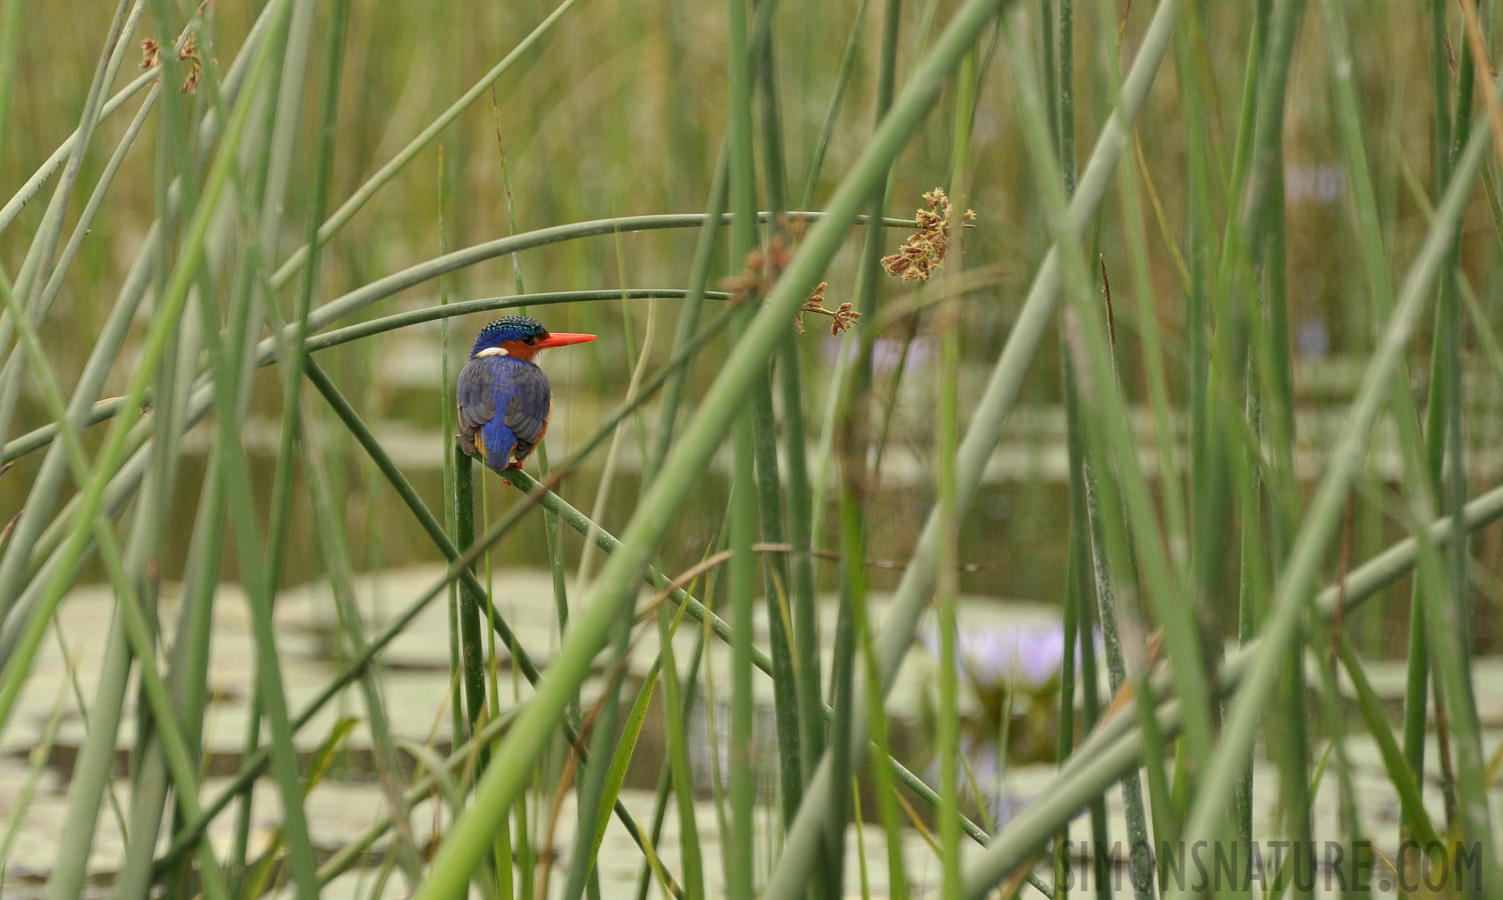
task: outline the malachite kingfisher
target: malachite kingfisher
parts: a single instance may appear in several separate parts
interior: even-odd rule
[[[462,449],[471,456],[478,456],[494,471],[520,467],[547,431],[551,409],[551,388],[545,373],[532,361],[535,354],[544,349],[594,341],[595,334],[550,333],[534,320],[520,316],[508,316],[488,323],[479,333],[457,383],[457,405]]]

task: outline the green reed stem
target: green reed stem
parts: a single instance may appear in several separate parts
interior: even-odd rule
[[[868,439],[866,422],[857,411],[866,407],[871,380],[871,347],[876,335],[864,330],[843,337],[828,394],[813,483],[811,533],[817,537],[823,530],[823,517],[826,506],[826,478],[830,469],[837,432],[855,426],[848,443],[865,444]],[[895,90],[898,46],[901,23],[901,0],[886,0],[874,112],[878,125],[890,110]],[[877,316],[881,280],[884,274],[880,265],[883,249],[883,234],[877,228],[864,231],[859,265],[852,297],[857,310],[870,321]],[[891,167],[869,201],[871,216],[880,216],[885,206],[887,186],[892,174]],[[848,478],[858,476],[865,481],[865,458],[859,470],[853,466],[843,472]],[[837,669],[833,673],[845,678],[849,670]],[[841,452],[854,449],[846,446]]]
[[[454,557],[444,575],[391,621],[381,633],[373,637],[290,723],[290,731],[294,733],[307,725],[322,708],[364,672],[378,654],[410,626],[413,620],[457,578],[475,579],[471,568],[478,558],[522,519],[538,498],[534,495],[528,502],[519,504],[478,539],[469,552]],[[237,774],[220,794],[205,807],[202,815],[191,818],[159,860],[158,865],[165,865],[178,857],[234,798],[248,789],[271,761],[271,747],[262,747],[246,758]],[[636,842],[645,847],[645,840],[626,808],[618,801],[614,808],[616,816]],[[534,685],[541,675],[525,652],[519,652],[513,661]],[[493,610],[491,614],[504,640],[514,647],[519,646],[499,615]],[[690,612],[705,615],[708,611],[691,598],[687,598]],[[577,741],[578,734],[566,721],[563,730],[572,743]],[[439,548],[453,551],[445,535]],[[659,870],[664,883],[673,883],[670,875]],[[309,373],[316,387],[320,386],[320,378]],[[336,394],[336,412],[344,400]]]
[[[366,629],[354,586],[354,574],[345,537],[345,523],[335,507],[324,460],[313,429],[304,427],[302,445],[310,501],[337,611],[352,652],[361,654],[366,646]],[[421,861],[409,819],[410,809],[401,789],[401,762],[391,734],[387,702],[382,695],[377,671],[373,662],[360,678],[367,723],[371,735],[378,781],[397,832],[395,854],[409,885],[414,886],[422,879]]]
[[[727,211],[729,188],[729,174],[726,148],[722,147],[716,166],[703,224],[698,234],[694,254],[689,271],[688,290],[684,292],[686,303],[679,317],[675,347],[682,348],[694,336],[705,299],[730,295],[705,291],[716,251],[718,235]],[[665,388],[659,410],[659,422],[653,454],[645,473],[644,484],[654,480],[671,447],[677,418],[682,402],[687,370],[679,370],[671,376]]]
[[[93,73],[74,141],[62,175],[27,251],[14,285],[17,302],[31,319],[34,327],[40,320],[40,294],[63,228],[66,210],[100,117],[107,89],[117,71],[130,35],[142,12],[143,0],[119,0]],[[0,443],[6,438],[25,362],[23,354],[11,352],[0,376]],[[8,345],[15,318],[11,313],[0,313],[0,349]]]
[[[1402,749],[1394,737],[1380,699],[1372,688],[1355,649],[1343,634],[1338,649],[1340,661],[1351,681],[1363,721],[1378,747],[1386,773],[1399,799],[1404,826],[1408,833],[1424,844],[1440,844],[1440,837],[1423,805],[1421,784],[1407,764]]]
[[[790,571],[787,591],[790,599],[793,637],[793,667],[796,672],[801,778],[801,785],[812,775],[823,746],[818,609],[812,550],[814,539],[812,531],[813,501],[807,466],[807,440],[798,349],[794,342],[785,342],[778,362],[784,423],[784,451],[787,462],[788,537],[793,549],[787,563]]]
[[[288,534],[295,446],[301,420],[301,394],[303,360],[307,357],[307,321],[317,283],[319,255],[316,247],[300,281],[290,340],[282,353],[283,403],[279,445],[272,483],[272,508],[268,529],[267,568],[273,588],[278,583]],[[263,207],[263,249],[269,254],[275,247],[281,208],[284,201],[299,108],[296,98],[301,92],[312,25],[313,4],[305,2],[295,7],[291,42],[297,51],[288,61],[278,111],[273,183],[277,183]],[[313,200],[304,228],[305,240],[311,241],[323,214],[333,174],[334,138],[349,0],[339,0],[332,7],[318,124],[317,158],[311,193]]]
[[[1020,387],[1023,375],[1052,317],[1061,275],[1059,253],[1053,250],[1045,258],[971,418],[971,424],[959,448],[957,471],[961,509],[968,507]],[[1084,229],[1101,200],[1114,167],[1168,43],[1178,10],[1177,0],[1160,3],[1121,93],[1118,107],[1106,123],[1072,200],[1070,221],[1077,234]],[[861,690],[889,690],[908,648],[934,582],[939,519],[931,513],[896,592],[887,621],[877,639],[880,685],[863,685]],[[793,896],[815,861],[809,842],[822,830],[832,787],[824,765],[806,790],[806,799],[767,889],[770,896]]]
[[[801,747],[802,730],[799,683],[802,673],[793,656],[790,637],[792,620],[790,597],[792,586],[788,561],[782,554],[764,556],[764,593],[768,619],[769,653],[774,665],[774,712],[778,744],[778,771],[784,825],[791,823],[801,799],[805,764]],[[760,538],[763,542],[782,544],[787,536],[783,520],[783,481],[779,469],[776,419],[774,413],[770,370],[761,385],[755,386],[752,413],[752,447]],[[795,452],[803,451],[803,435],[793,435],[791,430],[784,438],[797,445]],[[796,355],[796,344],[791,340],[787,342]],[[779,355],[786,358],[789,354],[786,350]]]
[[[490,529],[475,549],[463,553],[450,541],[437,521],[352,407],[314,361],[307,360],[306,370],[311,380],[380,471],[388,480],[432,540],[453,566],[466,559],[474,560],[487,547],[518,522],[532,503],[516,505],[503,519]],[[530,684],[536,684],[542,675],[491,600],[486,599],[488,621],[512,653],[515,664]],[[583,534],[587,534],[591,526],[587,519],[550,492],[538,499],[547,511],[557,514]],[[608,420],[581,452],[567,462],[572,467],[583,454],[599,443],[630,411],[630,407],[645,398],[645,393]],[[467,565],[456,576],[463,588],[477,598],[489,597]],[[617,800],[613,807],[628,831],[641,846],[646,846],[639,830],[621,802]],[[515,485],[537,486],[536,482],[519,470],[509,470],[508,475]],[[692,598],[679,592],[698,618],[713,616]],[[484,673],[474,674],[466,666],[466,687],[479,677],[482,704],[484,695]],[[577,741],[578,725],[566,720],[565,731],[572,743]],[[461,461],[456,451],[456,477],[463,477],[467,460]],[[596,540],[603,549],[610,550],[610,543]],[[480,641],[477,635],[472,643],[479,651]],[[558,504],[572,515],[563,515]]]
[[[699,226],[706,220],[701,214],[669,215],[621,217],[543,229],[460,250],[381,279],[323,305],[310,314],[309,326],[312,331],[322,330],[384,298],[418,284],[489,259],[555,243],[621,231],[636,231]],[[437,307],[405,322],[426,321],[483,309],[495,309],[552,302],[569,302],[563,299],[545,299],[559,296],[538,294],[514,303],[515,297],[475,302],[489,306],[468,307],[464,304],[451,304],[454,313],[439,312]],[[0,463],[14,459],[50,442],[55,426],[46,426],[6,444]],[[256,365],[269,365],[276,353],[277,337],[268,337],[257,345]],[[92,414],[91,423],[107,418],[128,405],[122,400],[100,405]],[[882,218],[883,227],[913,228],[913,220]],[[789,217],[818,222],[824,213],[792,212]],[[196,401],[189,418],[195,422],[207,407]],[[648,291],[630,296],[675,296],[674,290],[660,292]],[[621,299],[622,291],[605,291],[600,299]],[[325,347],[317,337],[308,339],[310,350]],[[594,292],[582,292],[581,299],[597,299]],[[758,213],[759,221],[770,221],[770,213]]]
[[[1487,129],[1478,129],[1467,143],[1418,256],[1410,270],[1379,347],[1369,363],[1350,414],[1291,551],[1286,570],[1278,582],[1258,654],[1235,701],[1225,735],[1211,763],[1205,788],[1198,798],[1186,831],[1186,840],[1212,839],[1220,832],[1221,806],[1229,789],[1233,768],[1240,768],[1251,743],[1259,715],[1289,648],[1296,643],[1310,584],[1340,511],[1350,479],[1363,454],[1368,433],[1382,406],[1429,291],[1449,251],[1474,178],[1487,148]]]
[[[751,900],[754,894],[754,809],[756,798],[756,778],[752,765],[754,702],[752,683],[752,639],[756,562],[751,547],[757,532],[757,506],[753,426],[750,409],[734,415],[731,431],[732,475],[729,522],[731,560],[727,583],[733,618],[730,747],[730,829],[723,841],[728,892],[732,900]],[[733,272],[757,242],[754,223],[755,195],[747,0],[728,0],[729,31],[727,53],[729,103],[727,141],[729,158],[730,266]],[[736,330],[744,341],[752,313],[749,308],[738,312]],[[760,378],[754,376],[751,391],[766,378],[765,367]]]
[[[608,792],[607,779],[614,768],[613,749],[629,753],[624,743],[617,745],[617,726],[620,702],[620,675],[624,670],[626,657],[630,650],[631,623],[623,619],[616,628],[606,665],[609,675],[604,686],[604,695],[595,703],[589,736],[575,741],[576,745],[588,740],[590,764],[576,778],[577,817],[576,850],[571,856],[562,900],[579,900],[588,888],[593,898],[599,896],[597,857],[599,846],[595,836],[603,834],[607,821],[606,813],[612,804],[601,802]],[[649,692],[655,672],[650,672],[642,689],[643,694]],[[619,790],[609,791],[612,803],[619,797]],[[621,737],[623,742],[630,738],[629,732]],[[643,850],[649,850],[651,846],[643,842]],[[652,853],[646,859],[652,863]]]
[[[960,717],[958,701],[958,636],[959,566],[961,513],[956,460],[959,437],[960,301],[958,296],[949,298],[939,309],[936,326],[940,336],[940,363],[936,403],[937,505],[943,526],[935,597],[941,634],[940,714],[938,744],[940,754],[941,794],[939,825],[943,872],[941,896],[949,900],[958,900],[961,888],[960,839]],[[950,197],[958,210],[968,209],[972,129],[976,91],[977,51],[973,48],[962,60],[956,74],[951,134]],[[961,216],[956,243],[944,277],[957,277],[963,265],[965,215]]]
[[[1017,81],[1024,69],[1019,68],[1014,80],[1032,160],[1042,180],[1056,238],[1064,252],[1069,288],[1086,353],[1082,356],[1090,366],[1080,374],[1090,379],[1091,392],[1099,405],[1088,418],[1088,433],[1116,457],[1116,478],[1100,481],[1103,508],[1117,508],[1120,496],[1126,502],[1133,541],[1141,556],[1140,571],[1164,628],[1165,643],[1173,659],[1177,685],[1192,712],[1188,732],[1192,753],[1203,753],[1211,746],[1209,700],[1205,685],[1199,643],[1180,578],[1168,558],[1153,517],[1144,479],[1135,461],[1135,443],[1128,428],[1124,402],[1115,379],[1107,327],[1078,249],[1067,244],[1071,236],[1060,173],[1047,145],[1043,104],[1030,84]],[[1028,54],[1020,26],[1009,18],[1009,46],[1025,60]],[[1116,547],[1125,546],[1123,534],[1114,541]],[[1111,532],[1113,520],[1102,520]]]
[[[846,829],[852,797],[845,786],[852,784],[851,732],[856,726],[858,710],[854,702],[857,612],[868,607],[869,576],[865,566],[867,524],[862,512],[862,490],[866,483],[863,459],[852,459],[858,431],[848,413],[842,425],[841,481],[838,508],[842,557],[840,569],[840,602],[832,647],[829,692],[832,711],[827,731],[826,748],[820,763],[834,789],[827,801],[837,807],[826,816],[821,830],[812,838],[820,842],[818,849],[821,870],[813,889],[816,897],[834,898],[843,895]]]
[[[800,682],[803,675],[791,648],[793,585],[789,560],[782,554],[768,554],[763,559],[765,601],[768,615],[769,653],[777,672],[773,680],[780,792],[784,826],[791,823],[802,798],[803,778],[813,763],[804,759]],[[779,470],[777,425],[773,399],[774,361],[770,361],[764,380],[754,387],[751,420],[761,540],[781,544],[789,535],[784,520],[783,478]],[[780,217],[788,205],[782,118],[771,28],[752,62],[751,72],[761,104],[762,157],[768,207],[774,214],[771,241],[790,237]],[[802,429],[801,388],[790,390],[784,378],[785,426],[783,436],[794,457],[804,453],[806,440]],[[777,359],[797,365],[797,339],[791,336],[780,345]],[[757,12],[771,17],[773,6],[768,3]],[[789,459],[790,479],[795,462]],[[793,503],[791,483],[788,504]],[[812,593],[805,602],[813,604]]]
[[[504,822],[497,835],[495,864],[498,876],[497,890],[503,897],[513,895],[514,867],[522,870],[521,896],[531,895],[533,884],[532,840],[527,828],[526,799],[515,806],[517,819],[517,842],[510,839],[509,823]],[[545,512],[543,522],[554,598],[560,630],[566,625],[568,604],[565,571],[557,517]],[[491,96],[503,190],[505,195],[508,226],[511,234],[517,234],[519,229],[501,123],[501,115],[496,89],[492,82]],[[495,625],[493,621],[488,625],[491,665],[489,669],[493,709],[499,709],[500,695],[496,677]],[[453,406],[448,401],[451,385],[447,376],[448,358],[444,362],[445,437],[453,433]],[[519,296],[526,293],[520,253],[511,256],[514,289]],[[549,460],[546,442],[540,442],[537,448],[539,463],[545,478],[549,471]],[[579,701],[577,696],[567,714],[576,728],[580,725]],[[487,587],[490,587],[490,560],[487,556]],[[598,892],[598,878],[591,880],[590,887]],[[445,319],[445,350],[447,354],[447,330],[449,321]],[[652,861],[649,857],[644,868],[653,870]],[[482,496],[488,499],[490,493],[484,490]],[[515,657],[516,648],[507,648]],[[489,520],[488,508],[484,517]]]
[[[1379,210],[1363,140],[1360,104],[1353,78],[1350,42],[1344,16],[1332,0],[1323,3],[1332,60],[1332,77],[1338,114],[1337,121],[1350,182],[1363,254],[1364,269],[1372,295],[1375,321],[1387,321],[1393,307],[1393,288]],[[1423,768],[1428,680],[1428,664],[1421,603],[1411,604],[1404,716],[1404,749],[1410,764],[1409,778],[1412,782]],[[1405,431],[1417,434],[1419,427],[1412,393],[1400,385],[1408,383],[1407,365],[1403,364],[1393,390],[1395,416]],[[1405,826],[1414,834],[1419,823],[1406,816]],[[1401,780],[1391,775],[1397,791],[1403,791]],[[1412,597],[1419,598],[1417,581]]]
[[[809,761],[818,758],[828,785],[823,798],[815,802],[825,806],[823,822],[812,824],[801,842],[818,841],[813,854],[824,874],[815,895],[833,898],[842,894],[849,797],[845,786],[852,782],[853,757],[861,749],[851,733],[861,727],[854,686],[857,677],[854,615],[867,607],[868,577],[862,562],[866,556],[867,532],[862,509],[870,481],[865,453],[869,442],[867,416],[871,375],[871,346],[875,336],[867,329],[843,338],[836,370],[830,386],[812,496],[811,535],[820,535],[825,504],[825,480],[832,458],[839,457],[838,532],[844,561],[841,568],[841,598],[831,656],[830,693],[835,712],[826,735],[810,749]],[[880,48],[874,114],[878,127],[891,109],[895,92],[901,0],[886,0]],[[853,295],[857,310],[869,318],[876,314],[881,277],[882,234],[879,229],[866,228]],[[891,161],[869,200],[870,215],[881,215],[892,170]],[[799,823],[797,816],[789,829],[790,837]],[[824,754],[813,755],[816,748],[829,748]]]
[[[46,317],[60,291],[68,273],[77,257],[85,239],[89,234],[108,191],[153,108],[158,94],[158,86],[153,86],[137,111],[99,177],[76,223],[67,243],[59,253],[50,276],[42,287],[32,317],[34,326]]]
[[[870,0],[859,0],[852,26],[843,51],[833,90],[822,126],[813,153],[801,205],[804,209],[812,207],[824,159],[853,69],[857,50],[859,46],[868,6]]]
[[[22,3],[17,0],[6,0],[0,8],[0,129],[4,129],[9,125],[14,92],[18,40],[21,30],[21,15]],[[6,841],[6,850],[0,853],[0,860],[8,859],[8,848],[11,841]]]
[[[958,598],[959,508],[955,453],[958,444],[959,340],[953,298],[941,324],[940,377],[938,381],[938,426],[936,436],[936,452],[939,463],[938,482],[938,504],[942,526],[935,598],[940,632],[939,707],[937,746],[940,757],[940,842],[943,877],[941,896],[947,900],[957,900],[960,894],[959,821],[959,728],[960,724],[956,606]],[[968,54],[960,72],[965,73],[974,65],[974,58]]]
[[[1070,509],[1066,585],[1062,625],[1065,650],[1061,661],[1058,722],[1056,741],[1056,762],[1062,766],[1073,751],[1075,727],[1075,702],[1077,690],[1076,648],[1081,646],[1082,612],[1085,608],[1090,551],[1088,518],[1083,477],[1084,449],[1074,367],[1066,340],[1066,321],[1062,314],[1060,334],[1062,384],[1066,421],[1066,444]],[[1047,129],[1054,153],[1065,178],[1067,195],[1074,191],[1073,104],[1064,102],[1063,82],[1073,82],[1073,63],[1067,64],[1066,57],[1073,57],[1073,34],[1061,21],[1068,15],[1058,0],[1042,0],[1040,7],[1044,94]],[[1070,832],[1068,824],[1056,840],[1053,871],[1056,897],[1067,897],[1070,872]],[[1003,709],[1003,722],[1009,722],[1010,710]],[[1067,141],[1063,134],[1066,118],[1070,135]],[[1083,622],[1087,634],[1091,629],[1088,615]],[[1005,743],[1000,752],[1004,760],[1007,750]],[[1070,163],[1065,163],[1067,145]]]
[[[578,0],[563,1],[500,61],[363,184],[318,229],[315,242],[306,243],[291,255],[270,277],[271,288],[277,289],[288,283],[298,270],[309,262],[313,246],[327,242],[387,183],[413,159],[538,41],[549,32],[555,24]]]
[[[95,530],[119,605],[116,615],[117,624],[123,623],[125,639],[139,664],[142,680],[166,754],[170,773],[186,814],[197,811],[197,777],[157,666],[152,638],[136,594],[126,574],[113,533],[101,517],[95,521]],[[61,860],[87,858],[95,831],[99,794],[112,769],[125,676],[129,669],[129,660],[119,656],[120,665],[105,668],[105,677],[118,676],[120,685],[102,682],[100,692],[117,696],[101,697],[94,709],[100,739],[87,741],[89,751],[78,768],[77,797],[93,797],[92,801],[70,802],[60,841]],[[0,298],[12,314],[21,349],[31,358],[33,370],[53,415],[60,420],[66,418],[62,396],[36,335],[24,317],[11,290],[0,288]],[[206,897],[227,898],[224,880],[206,840],[198,845]],[[64,866],[61,875],[48,883],[50,900],[77,897],[84,881],[84,866]],[[63,438],[75,482],[82,485],[89,477],[88,461],[76,431],[64,429]]]
[[[871,768],[879,815],[887,840],[889,891],[894,900],[905,900],[908,896],[908,878],[903,853],[904,832],[899,815],[893,768],[899,768],[895,762],[890,766],[879,763]],[[875,654],[871,638],[871,617],[866,605],[868,593],[863,584],[862,589],[851,592],[851,620],[856,631],[855,640],[866,677],[873,680],[876,676]],[[865,713],[872,728],[874,759],[891,758],[885,707],[881,698],[874,694],[868,694]],[[945,809],[939,798],[925,785],[924,799],[935,809]],[[979,831],[955,809],[953,814],[958,824]],[[847,564],[853,577],[856,570],[865,570],[860,560]],[[859,792],[853,797],[859,804]]]
[[[980,897],[986,884],[993,884],[1013,871],[1055,835],[1061,825],[1143,760],[1144,742],[1128,715],[1107,720],[1078,748],[1071,765],[1039,792],[1040,801],[1024,810],[994,836],[982,857],[966,868],[967,897]],[[1348,614],[1411,571],[1419,556],[1419,542],[1411,536],[1349,571],[1343,582],[1323,589],[1312,602],[1313,628],[1326,626],[1338,605]],[[1264,637],[1249,643],[1228,657],[1221,671],[1219,689],[1224,693],[1239,692],[1252,668],[1260,661]],[[1503,517],[1503,488],[1497,488],[1469,503],[1459,530],[1474,531]],[[1182,717],[1178,698],[1167,701],[1158,711],[1158,732],[1168,739],[1178,732]],[[1452,519],[1444,518],[1431,523],[1426,530],[1428,541],[1438,546],[1447,543],[1458,530]],[[1169,688],[1169,678],[1160,678],[1145,697]]]
[[[94,521],[101,508],[109,479],[123,463],[128,429],[124,422],[117,421],[106,439],[87,484],[81,491],[82,499],[60,557],[17,648],[0,672],[0,730],[7,724],[48,622],[71,582],[74,566],[83,558]],[[239,98],[221,146],[208,177],[203,196],[188,228],[183,257],[179,260],[145,341],[130,384],[128,408],[140,408],[148,383],[162,359],[202,257],[213,208],[226,185],[249,111],[254,90]],[[268,54],[262,47],[249,83],[254,86]]]
[[[143,241],[143,249],[125,278],[115,303],[108,316],[80,375],[61,426],[81,431],[89,423],[91,408],[100,393],[122,347],[125,337],[151,279],[152,248],[161,238],[161,228],[154,223]],[[20,516],[17,520],[0,562],[0,597],[16,597],[28,572],[31,553],[41,535],[47,518],[55,508],[65,473],[66,458],[61,445],[55,445],[49,451],[35,477]],[[8,615],[8,607],[0,600],[0,619]],[[48,426],[52,434],[56,434],[60,424]]]
[[[668,770],[671,776],[681,838],[682,870],[686,899],[695,900],[705,897],[703,853],[700,843],[694,800],[694,782],[688,751],[687,722],[693,710],[696,677],[704,654],[705,640],[702,633],[696,644],[695,652],[688,668],[686,682],[679,682],[669,626],[672,612],[665,606],[658,612],[659,633],[662,649],[665,713],[665,729],[667,737]],[[647,882],[645,870],[638,900],[643,900]],[[660,819],[654,822],[654,835],[661,823]]]
[[[466,718],[465,738],[472,736],[479,726],[485,701],[484,653],[481,629],[481,605],[490,603],[477,584],[465,579],[460,582],[459,626],[463,668],[462,683],[464,691]],[[471,458],[461,450],[456,439],[454,448],[456,529],[454,539],[455,548],[461,555],[469,550],[474,540],[475,507]]]
[[[24,208],[70,157],[81,133],[76,130],[66,138],[42,165],[0,209],[0,233],[7,229],[15,220]],[[99,111],[98,121],[105,120],[142,89],[158,80],[160,73],[156,69],[141,74],[105,102]]]
[[[514,711],[488,721],[476,736],[455,749],[443,762],[443,772],[428,771],[415,782],[402,798],[404,808],[415,806],[432,796],[440,781],[460,774],[465,767],[474,765],[478,752],[494,743],[510,724]],[[326,860],[319,870],[320,886],[326,886],[334,879],[362,861],[362,857],[393,827],[393,819],[389,816],[379,819],[358,836],[347,842]]]

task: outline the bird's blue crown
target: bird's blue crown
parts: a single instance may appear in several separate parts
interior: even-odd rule
[[[521,316],[508,316],[493,321],[484,326],[478,334],[470,355],[472,359],[484,349],[510,342],[534,343],[547,337],[548,333],[542,325],[533,319]]]

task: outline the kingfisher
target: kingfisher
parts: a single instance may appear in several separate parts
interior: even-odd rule
[[[507,316],[488,323],[479,333],[457,383],[457,404],[461,447],[468,455],[480,457],[490,469],[520,468],[547,430],[551,409],[551,387],[545,374],[531,359],[543,349],[595,341],[595,334],[550,333],[535,320],[520,316]]]

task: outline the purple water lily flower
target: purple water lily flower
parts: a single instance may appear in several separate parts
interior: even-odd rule
[[[1064,626],[1057,623],[1008,624],[986,628],[961,628],[957,635],[957,663],[979,690],[1007,689],[1012,683],[1028,694],[1051,688],[1060,673],[1065,652]],[[930,628],[922,634],[921,640],[934,657],[939,658],[939,630]]]

